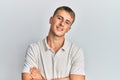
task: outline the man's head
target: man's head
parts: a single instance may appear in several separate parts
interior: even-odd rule
[[[64,10],[70,14],[73,19],[73,20],[72,24],[75,20],[75,14],[73,10],[69,7],[65,6],[60,6],[62,7],[58,7],[54,12],[53,17],[56,15],[59,10]]]
[[[71,29],[71,25],[73,24],[75,18],[75,14],[71,8],[64,6],[57,8],[54,13],[52,17],[50,18],[49,22],[51,27],[50,30],[50,34],[58,37],[64,37],[65,34]]]

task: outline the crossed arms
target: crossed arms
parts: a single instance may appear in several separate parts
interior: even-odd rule
[[[40,73],[40,71],[36,68],[34,67],[30,69],[30,73],[22,73],[22,80],[44,80],[44,79]],[[56,78],[52,80],[85,80],[85,75],[82,75],[70,74],[70,76],[66,78]]]

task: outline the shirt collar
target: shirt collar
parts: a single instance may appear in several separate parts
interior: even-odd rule
[[[63,45],[61,48],[63,51],[66,51],[68,47],[69,42],[66,38]],[[51,49],[47,43],[47,36],[44,40],[45,48],[46,51]]]
[[[52,49],[48,46],[47,41],[47,36],[44,40],[45,48],[46,51]]]
[[[69,40],[65,39],[64,43],[61,49],[65,51],[67,50],[68,46],[68,41]]]

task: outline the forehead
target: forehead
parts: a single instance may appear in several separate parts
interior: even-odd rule
[[[55,16],[59,16],[58,15],[63,17],[64,18],[70,20],[72,23],[73,19],[73,18],[70,13],[64,10],[58,10]]]

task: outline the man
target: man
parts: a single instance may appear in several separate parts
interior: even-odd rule
[[[84,65],[84,59],[82,49],[77,46],[75,46],[72,42],[68,41],[65,37],[65,34],[71,29],[71,25],[72,25],[75,19],[75,14],[72,9],[66,6],[62,6],[58,8],[57,8],[52,17],[51,16],[49,21],[50,25],[50,28],[48,36],[43,40],[32,44],[28,47],[26,56],[25,57],[24,69],[22,75],[22,80],[85,80]]]

